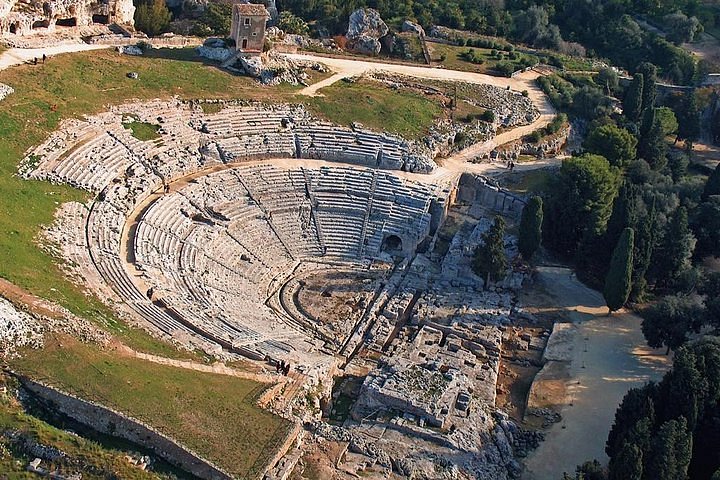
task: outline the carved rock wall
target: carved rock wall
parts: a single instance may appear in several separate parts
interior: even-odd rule
[[[109,24],[114,23],[126,25],[133,25],[135,8],[132,0],[109,0],[105,3],[101,0],[49,0],[41,3],[27,0],[0,0],[0,36],[17,36],[28,35],[36,31],[54,31],[57,26],[76,26],[81,27],[96,24]]]

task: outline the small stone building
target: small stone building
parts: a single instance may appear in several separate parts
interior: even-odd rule
[[[271,16],[265,6],[261,4],[243,3],[233,4],[231,28],[231,37],[235,42],[237,51],[250,55],[259,55],[263,50],[265,35],[266,23]]]

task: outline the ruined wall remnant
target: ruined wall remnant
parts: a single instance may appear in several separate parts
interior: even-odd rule
[[[137,420],[103,406],[79,398],[51,387],[24,377],[18,377],[24,388],[36,396],[39,400],[55,410],[99,432],[124,439],[151,450],[171,464],[191,473],[199,478],[206,480],[230,480],[232,476],[151,427]]]

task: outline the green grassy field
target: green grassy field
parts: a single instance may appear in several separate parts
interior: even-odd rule
[[[362,80],[355,83],[339,82],[319,91],[324,97],[314,97],[305,101],[309,109],[316,114],[341,125],[349,125],[354,122],[359,122],[367,127],[389,131],[410,138],[417,138],[424,134],[435,119],[441,115],[442,107],[436,102],[415,93],[392,90],[377,82]]]
[[[470,47],[449,45],[429,42],[428,47],[433,61],[443,65],[446,68],[454,70],[474,72],[477,73],[491,73],[494,66],[498,61],[492,57],[490,49],[477,48],[473,47],[475,53],[485,61],[481,64],[477,64],[466,61],[459,56]],[[442,56],[445,60],[440,60]]]
[[[26,352],[22,359],[14,360],[11,365],[16,369],[87,399],[96,401],[146,422],[243,479],[257,469],[263,467],[289,430],[291,423],[256,406],[255,402],[264,389],[264,385],[248,380],[159,365],[133,358],[125,357],[65,337],[47,342],[43,350]]]
[[[517,63],[517,60],[508,59],[508,52],[502,52],[505,59],[499,60],[492,55],[492,50],[485,48],[449,45],[429,42],[428,46],[433,62],[440,64],[449,69],[489,74],[496,74],[495,67],[500,61]],[[518,52],[519,55],[530,58],[535,58],[541,61],[549,59],[544,57],[554,57],[561,61],[565,69],[573,71],[597,71],[598,69],[589,59],[570,56],[548,51],[533,51],[533,53]],[[470,47],[477,56],[483,60],[483,64],[475,64],[462,58],[460,54],[467,52]],[[440,60],[441,56],[445,59]]]

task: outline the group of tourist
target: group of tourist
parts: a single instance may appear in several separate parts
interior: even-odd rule
[[[43,54],[42,57],[42,62],[44,65],[47,59],[47,58],[46,54]],[[33,60],[33,65],[37,65],[38,63],[38,57],[34,57]]]
[[[287,363],[281,360],[281,361],[277,362],[276,365],[276,373],[280,373],[286,376],[289,374],[290,370],[291,367],[289,362]]]

